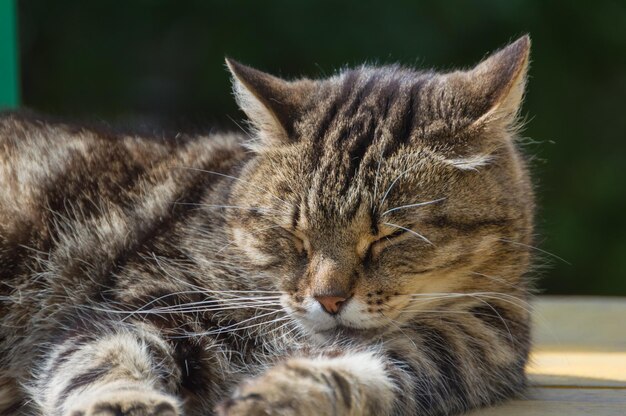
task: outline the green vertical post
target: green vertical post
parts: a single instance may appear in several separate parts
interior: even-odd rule
[[[14,107],[19,104],[19,83],[18,60],[18,48],[16,2],[15,0],[0,0],[0,109]]]

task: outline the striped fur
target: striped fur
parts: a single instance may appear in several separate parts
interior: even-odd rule
[[[515,143],[516,116],[523,96],[530,40],[525,36],[469,70],[448,73],[418,72],[397,66],[350,68],[328,79],[285,81],[229,60],[237,100],[250,119],[252,139],[235,135],[152,137],[66,124],[22,113],[5,113],[0,119],[0,303],[0,415],[86,416],[90,415],[165,416],[188,415],[451,415],[504,400],[523,390],[529,345],[528,270],[532,240],[533,198],[527,170]],[[343,299],[331,315],[321,299]]]

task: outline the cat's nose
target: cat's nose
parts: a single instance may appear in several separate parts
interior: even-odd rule
[[[346,302],[347,298],[343,297],[335,296],[315,296],[315,299],[320,303],[324,310],[330,314],[337,314],[344,303]]]

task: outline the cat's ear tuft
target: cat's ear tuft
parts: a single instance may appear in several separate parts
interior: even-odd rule
[[[530,37],[525,35],[502,49],[492,54],[467,73],[467,85],[478,102],[482,103],[482,113],[476,122],[492,121],[501,121],[506,128],[514,124],[523,99],[526,81],[527,70],[529,63]]]
[[[287,81],[242,64],[232,59],[226,58],[226,64],[233,77],[233,90],[239,106],[246,114],[258,132],[261,146],[276,145],[289,142],[293,140],[295,124],[301,113],[305,102],[309,98],[314,86],[311,80]]]

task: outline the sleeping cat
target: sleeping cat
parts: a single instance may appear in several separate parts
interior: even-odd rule
[[[228,59],[237,101],[250,120],[251,135],[225,134],[197,137],[143,137],[65,124],[18,113],[3,114],[0,123],[0,415],[97,416],[260,415],[450,415],[502,401],[523,390],[529,345],[528,283],[525,277],[532,241],[533,197],[526,166],[515,144],[516,120],[524,90],[530,43],[526,35],[468,70],[445,73],[416,71],[396,65],[347,69],[327,79],[285,81]]]

